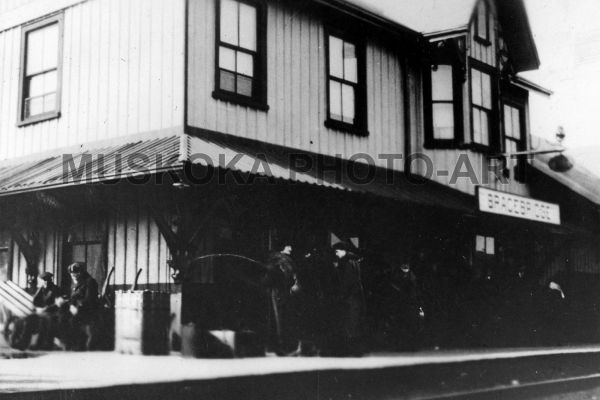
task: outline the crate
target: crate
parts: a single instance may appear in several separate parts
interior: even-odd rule
[[[127,354],[162,355],[169,353],[170,297],[169,293],[150,291],[121,291],[116,293],[115,302],[115,351]]]

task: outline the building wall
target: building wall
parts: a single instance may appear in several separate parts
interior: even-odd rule
[[[364,152],[374,155],[382,153],[402,153],[404,149],[404,125],[402,69],[402,54],[386,46],[380,38],[368,34],[366,53],[366,73],[369,137],[362,137],[329,129],[324,126],[327,111],[325,64],[324,23],[318,15],[282,2],[268,2],[267,65],[268,111],[261,111],[213,99],[211,94],[215,86],[215,0],[196,0],[189,3],[188,125],[192,126],[329,155],[341,154],[346,157],[352,154]]]
[[[488,172],[490,168],[490,162],[483,153],[472,151],[468,149],[425,149],[424,144],[424,134],[419,134],[417,142],[417,148],[430,158],[435,168],[431,179],[465,193],[474,195],[478,184],[496,190],[527,196],[530,192],[527,186],[514,180],[504,183],[496,178],[494,174]],[[474,39],[475,35],[475,21],[471,20],[466,48],[467,71],[462,93],[463,127],[463,141],[469,144],[471,140],[471,98],[468,67],[469,58],[473,58],[489,65],[499,68],[496,55],[501,31],[493,2],[488,1],[490,16],[489,37],[491,44],[487,46]],[[454,172],[467,173],[468,167],[462,162],[468,157],[468,163],[474,173],[475,179],[465,178],[452,179]],[[423,163],[415,163],[416,170],[422,174],[426,174],[426,169]],[[525,108],[526,131],[529,132],[529,114],[528,107]],[[420,125],[424,126],[424,121],[420,120]],[[449,173],[439,173],[440,169]],[[420,132],[424,132],[421,128]]]
[[[183,126],[184,37],[185,1],[181,0],[168,1],[160,0],[93,0],[76,3],[72,0],[40,3],[23,1],[24,5],[16,10],[8,10],[6,3],[0,10],[7,10],[0,19],[0,52],[0,159],[10,158],[76,144],[150,131]],[[58,10],[60,5],[75,3],[64,9],[64,24],[61,117],[17,128],[17,115],[21,50],[21,24]],[[48,6],[56,3],[54,9]]]

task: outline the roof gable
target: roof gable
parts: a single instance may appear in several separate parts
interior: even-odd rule
[[[472,18],[477,0],[344,0],[347,2],[381,16],[397,24],[405,26],[426,36],[434,34],[467,29]],[[511,52],[515,73],[539,68],[539,59],[523,0],[495,0],[499,22],[503,28],[503,36]]]

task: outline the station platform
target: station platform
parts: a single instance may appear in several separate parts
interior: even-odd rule
[[[456,350],[390,354],[370,354],[361,358],[273,357],[239,359],[196,359],[184,358],[175,353],[169,356],[136,356],[107,352],[90,352],[6,353],[0,359],[0,398],[5,399],[104,399],[109,398],[180,399],[313,399],[406,398],[410,399],[441,398],[480,395],[472,398],[484,398],[484,394],[500,388],[519,388],[557,380],[565,381],[583,378],[599,378],[598,385],[600,389],[600,346],[578,346],[580,347],[488,350]]]

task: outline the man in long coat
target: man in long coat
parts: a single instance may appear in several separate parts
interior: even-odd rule
[[[358,258],[353,252],[353,246],[345,242],[338,242],[333,247],[336,256],[335,269],[335,286],[332,291],[334,298],[333,304],[336,323],[332,328],[329,342],[328,351],[334,356],[360,355],[363,351],[361,343],[362,323],[365,311],[365,301]]]
[[[70,300],[70,306],[69,310],[73,317],[72,323],[73,331],[73,347],[80,350],[84,349],[89,350],[93,348],[95,343],[96,325],[95,327],[98,311],[98,285],[94,278],[90,276],[87,272],[83,263],[73,263],[68,268],[71,277]]]

